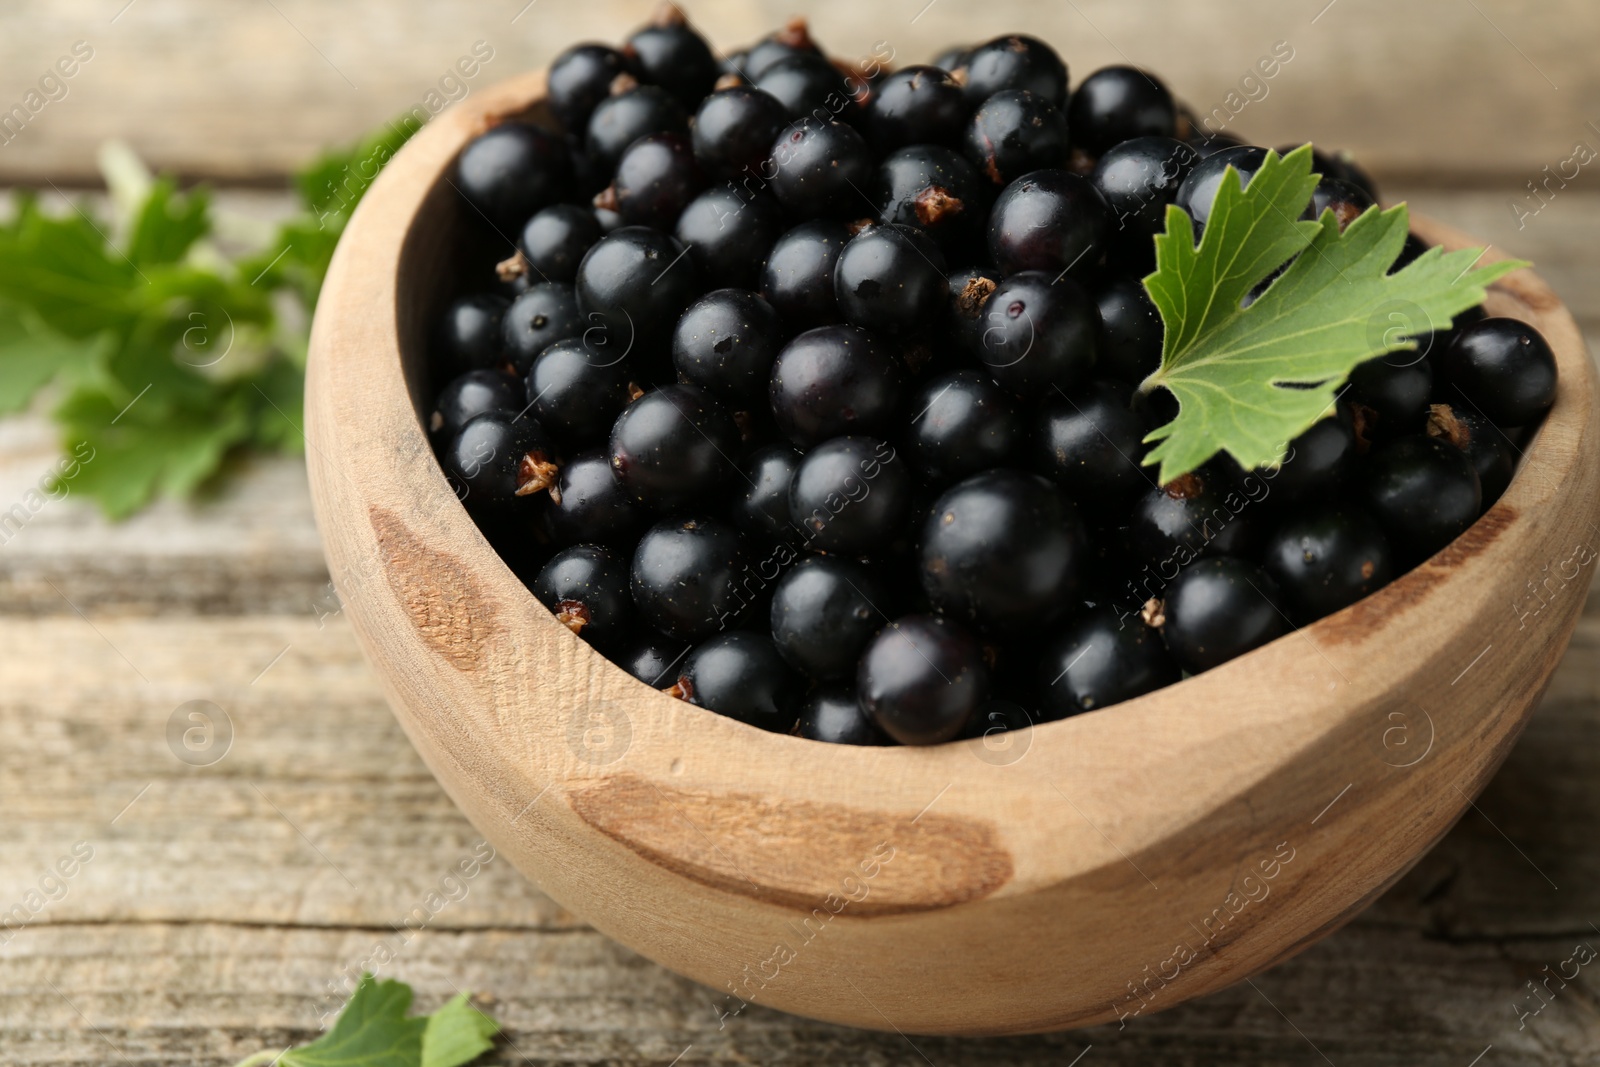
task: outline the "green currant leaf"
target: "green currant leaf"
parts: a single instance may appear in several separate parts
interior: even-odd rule
[[[1527,263],[1510,260],[1476,268],[1484,250],[1450,252],[1433,248],[1398,272],[1388,273],[1402,250],[1409,228],[1408,208],[1370,209],[1342,231],[1331,210],[1315,222],[1300,219],[1317,184],[1308,144],[1281,158],[1273,151],[1246,187],[1231,166],[1219,187],[1201,242],[1196,245],[1189,215],[1169,206],[1166,232],[1156,237],[1157,270],[1143,281],[1166,326],[1161,366],[1140,389],[1167,388],[1179,401],[1178,417],[1148,434],[1146,442],[1157,443],[1143,462],[1159,465],[1163,485],[1225,451],[1246,469],[1280,464],[1291,441],[1333,411],[1337,393],[1356,365],[1391,351],[1416,348],[1415,335],[1447,328],[1455,315],[1482,302],[1487,285]],[[1269,281],[1280,268],[1284,270],[1249,306],[1242,306],[1247,295]]]
[[[378,981],[368,974],[363,976],[355,992],[329,1031],[313,1043],[284,1053],[277,1061],[280,1067],[417,1067],[421,1063],[423,1034],[428,1024],[428,1017],[406,1018],[413,996],[410,986],[394,980]]]
[[[468,1003],[468,994],[462,993],[449,1001],[428,1017],[421,1048],[421,1067],[459,1067],[472,1061],[493,1047],[493,1038],[499,1031],[499,1023]]]

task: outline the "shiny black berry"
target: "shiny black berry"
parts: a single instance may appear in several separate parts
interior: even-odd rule
[[[513,301],[505,313],[502,324],[504,353],[514,372],[520,376],[527,375],[537,356],[551,345],[559,341],[581,337],[587,325],[580,314],[573,285],[557,282],[541,282],[530,287]]]
[[[1515,472],[1519,452],[1503,430],[1473,409],[1444,404],[1430,406],[1427,433],[1454,446],[1465,454],[1478,474],[1482,493],[1481,507],[1486,510],[1496,502],[1509,485]]]
[[[1099,709],[1134,698],[1178,681],[1181,675],[1159,634],[1145,625],[1136,613],[1119,618],[1115,611],[1099,607],[1069,621],[1046,640],[1036,676],[1041,711],[1046,719],[1055,719]]]
[[[629,542],[643,524],[646,513],[621,486],[612,472],[608,452],[604,448],[577,453],[563,464],[551,492],[549,513],[552,532],[559,542],[568,543],[583,541],[613,545]]]
[[[494,410],[471,419],[446,445],[440,455],[440,462],[458,497],[470,507],[503,505],[546,489],[554,482],[558,470],[551,441],[536,421],[526,415],[520,418]]]
[[[674,4],[662,4],[655,19],[629,37],[622,51],[641,79],[663,87],[686,107],[692,107],[709,92],[720,73],[720,65],[706,41],[687,22],[681,10]]]
[[[912,479],[903,461],[890,445],[881,440],[857,435],[828,440],[806,452],[791,480],[789,505],[792,520],[804,533],[806,546],[816,551],[860,554],[880,550],[891,543],[903,528],[912,504]]]
[[[1142,440],[1151,427],[1143,413],[1131,409],[1126,385],[1096,379],[1064,393],[1052,393],[1036,411],[1030,438],[1035,469],[1061,486],[1070,498],[1096,510],[1129,499],[1154,485],[1152,469],[1140,465],[1146,446]]]
[[[688,117],[684,109],[670,93],[655,85],[636,85],[606,98],[595,107],[587,124],[585,150],[597,168],[606,173],[612,172],[625,150],[639,137],[655,133],[687,134]]]
[[[1032,92],[1059,108],[1066,106],[1068,85],[1066,66],[1051,47],[1035,38],[1023,35],[1011,35],[997,38],[973,49],[966,56],[961,80],[968,99],[976,106],[1000,91],[1020,89]]]
[[[1289,626],[1277,603],[1280,594],[1275,582],[1259,568],[1238,558],[1203,559],[1186,567],[1168,588],[1163,607],[1165,622],[1162,629],[1168,647],[1179,666],[1189,673],[1201,673],[1259,647],[1288,632]]]
[[[1116,231],[1127,241],[1142,240],[1153,261],[1153,245],[1146,239],[1165,231],[1167,207],[1174,202],[1180,186],[1200,160],[1193,147],[1169,136],[1142,136],[1115,145],[1101,155],[1091,179],[1110,204]]]
[[[1147,489],[1135,502],[1128,524],[1128,544],[1134,556],[1170,577],[1177,569],[1204,554],[1244,555],[1258,541],[1260,492],[1253,498],[1241,492],[1223,475],[1209,466],[1173,479],[1164,486]]]
[[[705,178],[694,158],[687,136],[677,133],[658,133],[643,136],[631,143],[619,158],[611,190],[615,207],[626,225],[651,226],[664,230],[671,229],[682,211],[705,185]]]
[[[873,153],[859,132],[845,123],[809,117],[794,123],[779,134],[772,147],[771,188],[778,200],[790,211],[802,217],[856,217],[872,209],[864,191],[873,171]]]
[[[771,94],[749,87],[734,87],[711,93],[699,106],[692,126],[694,154],[707,172],[721,178],[739,181],[757,177],[762,166],[770,157],[775,140],[791,121],[788,110]]]
[[[860,705],[852,676],[851,683],[819,687],[805,701],[801,707],[796,733],[804,739],[839,744],[874,746],[889,744],[889,739]]]
[[[772,367],[769,388],[771,409],[780,430],[796,444],[806,448],[833,437],[851,434],[888,435],[895,427],[902,391],[902,370],[885,342],[879,336],[855,326],[833,325],[806,331],[785,345]]]
[[[1025,270],[1045,270],[1053,277],[1070,269],[1090,276],[1108,249],[1112,224],[1111,210],[1102,193],[1086,178],[1061,170],[1039,170],[1014,181],[1001,192],[990,214],[987,233],[988,248],[993,262],[1005,275]]]
[[[715,287],[757,288],[760,283],[762,267],[774,243],[783,232],[786,224],[782,208],[766,193],[749,194],[726,186],[717,186],[703,192],[687,205],[677,220],[675,236],[686,249],[703,284]]]
[[[794,17],[783,28],[764,38],[749,49],[738,71],[748,79],[757,79],[777,62],[795,55],[807,55],[823,57],[823,50],[811,39],[806,21],[803,17]]]
[[[1139,278],[1127,275],[1113,275],[1100,282],[1094,291],[1094,298],[1100,314],[1099,352],[1095,373],[1136,385],[1159,369],[1164,337],[1164,322]]]
[[[569,194],[572,180],[572,166],[566,145],[559,136],[527,123],[505,122],[480,135],[463,149],[457,163],[456,185],[468,202],[501,231],[514,232],[535,212]]]
[[[1242,146],[1222,150],[1206,157],[1192,169],[1180,186],[1174,203],[1188,213],[1194,222],[1197,240],[1209,217],[1217,193],[1230,165],[1238,172],[1238,179],[1244,188],[1266,160],[1267,150],[1252,146]]]
[[[1283,463],[1270,479],[1270,492],[1285,500],[1301,500],[1315,497],[1324,498],[1337,492],[1354,469],[1358,459],[1357,441],[1351,407],[1341,401],[1332,413],[1290,442]]]
[[[597,545],[580,543],[560,551],[541,569],[532,587],[535,596],[572,632],[598,647],[611,646],[629,632],[634,614],[630,591],[627,559]]]
[[[1145,136],[1173,137],[1176,131],[1177,112],[1170,91],[1153,75],[1129,66],[1112,66],[1097,71],[1084,80],[1074,92],[1068,109],[1068,120],[1074,144],[1092,156],[1098,156],[1124,141]]]
[[[793,329],[804,329],[839,321],[839,313],[833,286],[833,272],[838,255],[851,236],[843,223],[826,220],[813,220],[799,225],[780,236],[773,246],[762,268],[760,289],[766,298]]]
[[[708,393],[696,386],[678,383],[653,390],[628,405],[611,428],[609,440],[610,465],[622,486],[642,504],[662,510],[679,508],[708,496],[732,476],[739,449],[739,432],[729,414]]]
[[[1342,230],[1369,209],[1376,206],[1376,201],[1367,191],[1348,181],[1324,175],[1313,193],[1311,212],[1314,217],[1320,219],[1324,211],[1332,210]]]
[[[918,565],[922,586],[935,607],[943,613],[991,630],[1016,630],[1050,621],[1066,607],[1066,596],[1082,581],[1089,554],[1086,531],[1075,509],[1049,481],[1034,475],[1003,468],[974,475],[943,492],[922,525]]]
[[[648,227],[622,227],[604,237],[587,253],[581,263],[575,285],[578,304],[592,333],[598,327],[605,336],[600,339],[618,358],[632,349],[663,345],[678,317],[698,292],[695,269],[677,240]],[[586,336],[592,347],[598,343],[596,337]]]
[[[674,684],[680,664],[693,646],[687,642],[652,633],[637,638],[612,657],[613,661],[636,679],[655,689],[665,689]]]
[[[959,736],[988,693],[988,674],[978,642],[959,625],[938,615],[907,615],[890,624],[869,644],[857,671],[857,696],[861,705],[885,733],[902,744],[936,744]]]
[[[917,228],[892,223],[868,227],[845,244],[834,266],[834,292],[839,308],[847,320],[857,326],[892,333],[910,332],[927,324],[942,308],[948,292],[943,257],[934,244]]]
[[[798,53],[779,60],[768,67],[755,79],[754,87],[775,97],[795,119],[856,121],[861,113],[860,99],[866,83],[848,78],[828,60],[816,55]]]
[[[875,172],[868,194],[881,222],[904,224],[921,230],[951,254],[977,249],[987,217],[990,193],[969,162],[953,150],[939,145],[913,145],[891,152]]]
[[[1035,170],[1065,167],[1069,158],[1068,122],[1062,111],[1047,99],[1025,89],[999,91],[985,100],[973,114],[965,130],[963,146],[967,158],[994,185],[1003,186]]]
[[[916,471],[933,484],[947,484],[991,467],[1004,466],[1016,453],[1025,436],[1016,398],[985,375],[973,370],[957,370],[929,378],[914,391],[905,406],[909,422],[901,434],[907,459]]]
[[[958,143],[970,106],[962,88],[947,72],[937,67],[913,65],[888,74],[874,88],[865,110],[864,130],[875,146],[885,152],[913,144],[932,144],[953,145]]]
[[[1368,457],[1361,495],[1370,511],[1376,516],[1404,565],[1411,565],[1434,554],[1466,530],[1481,512],[1482,491],[1474,465],[1462,452],[1448,444],[1419,434],[1403,437],[1375,451]]]
[[[1357,365],[1349,379],[1349,396],[1352,402],[1362,408],[1362,435],[1371,440],[1385,440],[1421,430],[1434,384],[1433,363],[1419,350],[1399,350]]]
[[[747,631],[733,631],[712,636],[689,653],[679,670],[675,692],[688,702],[706,708],[749,725],[775,732],[789,732],[795,725],[803,689],[766,634]]]
[[[774,363],[786,336],[776,312],[761,296],[747,290],[729,288],[713,290],[690,306],[676,324],[672,340],[673,363],[681,379],[704,388],[735,410],[757,410],[766,400]]]
[[[551,63],[547,83],[547,98],[552,111],[568,132],[583,133],[595,108],[610,95],[612,83],[620,75],[630,72],[628,60],[617,50],[602,44],[580,44],[567,49]]]
[[[771,634],[780,654],[790,665],[817,680],[837,680],[852,677],[863,648],[888,620],[881,612],[891,608],[888,590],[872,567],[831,555],[806,558],[784,575],[774,589],[770,612]]]
[[[1537,329],[1517,319],[1496,317],[1463,326],[1435,361],[1442,380],[1497,426],[1518,427],[1536,423],[1555,403],[1558,381],[1557,365],[1551,348]]]
[[[505,353],[502,323],[510,303],[505,297],[492,294],[473,294],[454,301],[445,310],[435,330],[433,349],[436,361],[451,375],[475,369],[492,369],[504,363]]]
[[[568,339],[549,345],[534,361],[526,381],[526,404],[537,420],[569,450],[604,444],[614,422],[628,400],[628,384],[621,366],[603,362],[579,339]]]
[[[1089,376],[1097,361],[1100,322],[1097,308],[1087,293],[1069,277],[1054,278],[1044,271],[1027,270],[1006,277],[985,301],[982,314],[984,328],[976,355],[986,371],[1003,386],[1022,396],[1040,396],[1057,388],[1068,389]]]
[[[1394,575],[1394,565],[1384,531],[1372,517],[1355,508],[1325,501],[1310,504],[1286,518],[1269,537],[1263,555],[1264,567],[1281,589],[1282,605],[1297,625],[1306,625],[1347,606],[1387,584]]]
[[[743,538],[733,526],[710,518],[664,520],[647,530],[635,548],[630,569],[633,601],[645,622],[668,636],[691,641],[700,641],[738,622],[748,607],[750,594],[743,587],[749,567]]]
[[[583,256],[602,236],[601,228],[592,211],[572,204],[558,204],[545,208],[533,215],[522,229],[519,246],[529,264],[533,281],[572,282]]]

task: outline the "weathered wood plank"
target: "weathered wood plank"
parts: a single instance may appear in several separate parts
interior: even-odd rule
[[[1375,0],[1228,0],[1200,5],[1084,0],[1071,4],[1025,3],[997,12],[991,7],[909,0],[880,4],[828,0],[800,5],[772,0],[686,0],[684,5],[720,48],[739,48],[803,8],[823,42],[840,55],[866,54],[878,40],[889,42],[901,63],[923,61],[948,45],[1023,28],[1061,47],[1077,80],[1101,65],[1130,61],[1158,72],[1199,112],[1237,112],[1227,125],[1268,143],[1304,137],[1350,148],[1377,169],[1448,181],[1493,175],[1514,190],[1570,157],[1576,140],[1600,146],[1585,106],[1600,91],[1600,75],[1589,55],[1600,13],[1584,0],[1523,4],[1492,0],[1469,6],[1443,0],[1396,4]],[[284,173],[330,143],[349,138],[440,92],[441,78],[482,39],[495,53],[469,86],[545,63],[565,45],[583,39],[616,40],[645,18],[655,0],[606,0],[578,5],[499,0],[316,3],[312,0],[12,0],[0,16],[0,111],[20,101],[77,41],[94,52],[0,153],[0,174],[7,179],[82,178],[92,172],[95,147],[107,137],[123,137],[165,167],[241,180]],[[1269,80],[1240,84],[1280,40],[1294,57]]]

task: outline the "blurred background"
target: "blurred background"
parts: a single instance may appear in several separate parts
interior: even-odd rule
[[[117,523],[74,489],[0,532],[0,1063],[221,1064],[312,1037],[363,965],[409,980],[429,1010],[458,989],[486,990],[509,1035],[492,1063],[1077,1063],[1468,1064],[1592,1063],[1600,1041],[1600,988],[1586,972],[1550,1002],[1528,1000],[1533,982],[1587,939],[1600,946],[1600,614],[1588,613],[1538,715],[1501,774],[1453,833],[1351,927],[1254,982],[1118,1029],[984,1043],[856,1033],[755,1009],[719,1028],[711,994],[607,942],[493,859],[463,884],[441,880],[482,847],[395,726],[328,584],[298,457],[245,454],[229,462],[224,480],[193,502],[165,498]],[[1536,264],[1593,339],[1600,331],[1600,7],[1591,0],[1058,0],[682,1],[690,18],[720,49],[740,48],[801,13],[824,48],[847,58],[887,44],[901,65],[1011,31],[1033,33],[1061,50],[1075,83],[1103,64],[1148,67],[1211,126],[1262,145],[1314,142],[1351,151],[1385,194]],[[413,107],[431,112],[588,38],[617,43],[653,9],[650,0],[8,0],[0,8],[0,188],[39,188],[59,213],[68,197],[97,211],[102,144],[114,138],[184,185],[208,182],[227,211],[268,221],[292,214],[291,174]],[[0,422],[0,511],[30,498],[62,453],[47,397]],[[493,53],[470,80],[452,71],[474,49]],[[185,738],[197,712],[208,726],[200,743]],[[41,886],[69,855],[75,875]],[[1276,52],[1281,67],[1267,80],[1256,64]]]

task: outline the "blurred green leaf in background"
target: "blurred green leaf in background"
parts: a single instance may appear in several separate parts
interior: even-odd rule
[[[363,192],[416,126],[397,121],[353,146],[322,157],[295,178],[296,214],[275,226],[221,214],[204,188],[181,192],[170,178],[153,178],[125,145],[109,144],[100,154],[111,206],[106,218],[83,201],[47,213],[33,193],[15,193],[9,220],[0,224],[0,416],[49,403],[68,450],[86,443],[97,458],[74,478],[73,489],[91,496],[113,517],[124,517],[159,495],[188,496],[217,481],[229,459],[245,451],[297,452],[302,449],[302,396],[309,321],[335,246]],[[248,250],[232,259],[218,248],[218,231],[243,238]]]

